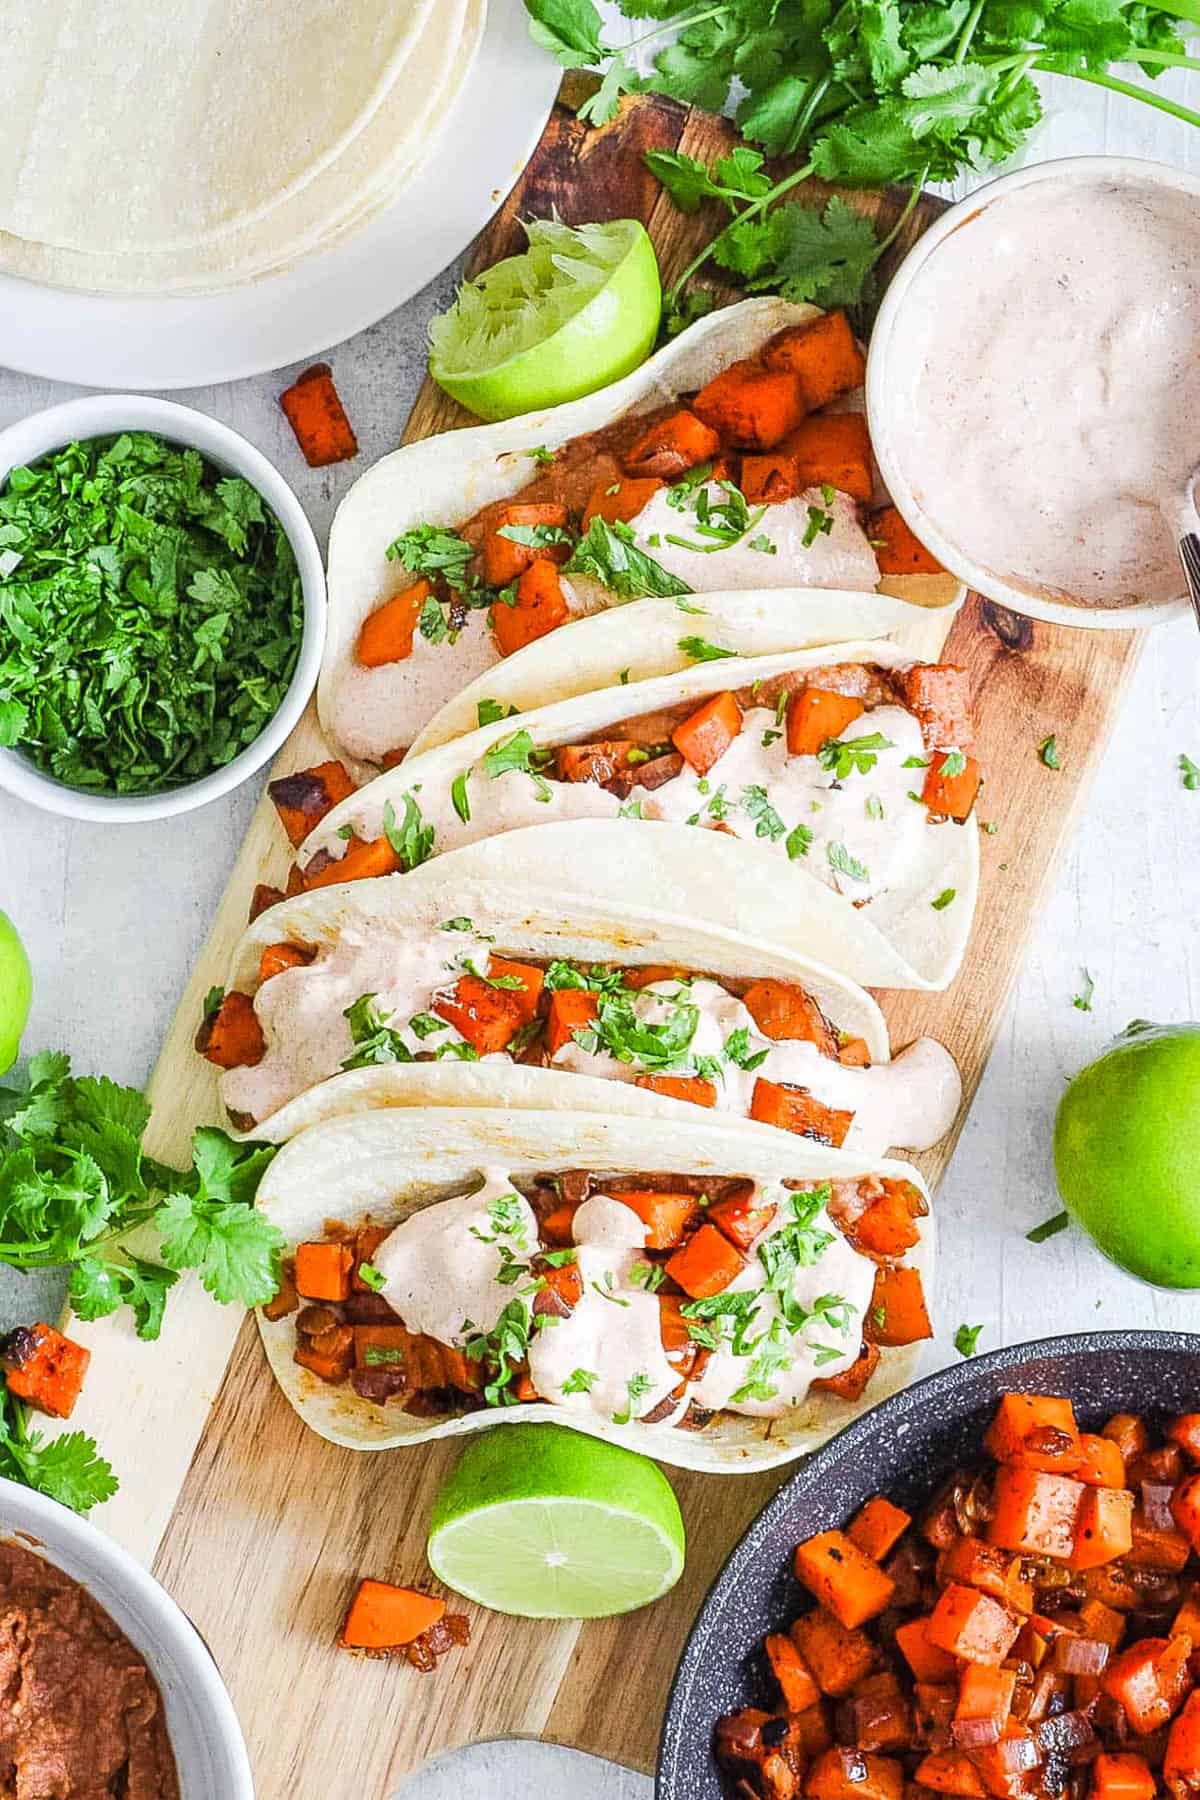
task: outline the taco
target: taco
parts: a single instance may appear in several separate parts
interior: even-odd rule
[[[486,727],[412,758],[332,806],[300,844],[297,880],[307,889],[409,869],[467,845],[476,852],[446,878],[519,871],[529,890],[584,894],[620,904],[626,896],[797,949],[867,985],[944,987],[957,969],[974,912],[979,846],[971,816],[979,784],[966,673],[950,665],[914,664],[892,644],[878,641],[744,659],[697,635],[688,639],[693,661],[686,671],[580,695]],[[652,839],[657,867],[634,884],[625,861],[644,856],[643,839]],[[311,815],[295,808],[283,815],[294,839]]]
[[[807,1452],[869,1404],[912,1378],[916,1344],[932,1335],[922,1289],[933,1265],[928,1196],[915,1169],[737,1126],[589,1113],[403,1108],[340,1116],[301,1132],[281,1150],[261,1182],[257,1201],[287,1241],[280,1292],[260,1314],[260,1329],[275,1376],[305,1421],[330,1441],[375,1450],[475,1430],[511,1419],[555,1420],[679,1465],[725,1472],[765,1468]]]
[[[888,591],[919,606],[952,606],[964,591],[911,537],[878,484],[860,400],[864,358],[845,317],[770,297],[747,300],[701,320],[627,378],[590,397],[510,422],[437,435],[389,454],[354,485],[336,514],[329,545],[329,627],[317,701],[325,734],[360,775],[395,760],[437,708],[498,660],[573,618],[640,597],[719,591],[770,591],[785,612],[800,589]],[[852,618],[839,628],[837,599],[825,615],[836,638],[862,631]]]
[[[637,908],[579,907],[516,885],[447,882],[440,860],[401,881],[379,880],[328,887],[283,902],[254,920],[234,954],[226,988],[206,1013],[196,1044],[220,1068],[222,1100],[236,1129],[282,1142],[316,1118],[366,1104],[451,1105],[618,1110],[615,1089],[698,1107],[787,1129],[811,1141],[882,1156],[892,1146],[927,1149],[951,1127],[962,1091],[954,1061],[936,1041],[922,1040],[891,1061],[885,1024],[876,1003],[860,988],[811,959]]]

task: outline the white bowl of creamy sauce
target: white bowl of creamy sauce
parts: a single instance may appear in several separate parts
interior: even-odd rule
[[[1130,627],[1177,615],[1187,606],[1177,546],[1185,486],[1200,457],[1200,180],[1164,165],[1127,158],[1087,157],[1045,163],[1007,175],[950,210],[914,247],[889,288],[870,345],[866,388],[871,435],[886,486],[911,528],[944,565],[984,595],[1037,618],[1092,627]]]

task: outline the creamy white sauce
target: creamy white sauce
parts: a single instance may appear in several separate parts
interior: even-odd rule
[[[830,1240],[810,1267],[798,1267],[790,1280],[790,1294],[805,1311],[813,1311],[819,1299],[832,1295],[846,1305],[811,1319],[793,1336],[784,1325],[778,1296],[765,1290],[765,1272],[759,1248],[794,1222],[787,1192],[775,1188],[769,1196],[780,1204],[774,1220],[754,1242],[746,1266],[724,1292],[761,1292],[751,1338],[768,1333],[775,1321],[791,1350],[786,1364],[766,1375],[764,1386],[776,1389],[771,1398],[733,1397],[747,1386],[755,1357],[735,1354],[729,1337],[725,1333],[699,1379],[688,1391],[700,1406],[771,1418],[804,1401],[813,1380],[835,1376],[854,1363],[861,1349],[863,1319],[873,1292],[876,1265],[849,1245],[822,1207],[813,1217],[811,1230],[825,1234]]]
[[[1109,605],[1172,598],[1184,591],[1176,550],[1175,511],[1186,479],[1200,457],[1200,202],[1146,178],[1082,175],[1031,184],[990,202],[939,245],[913,283],[896,366],[908,386],[894,410],[894,445],[919,499],[939,528],[981,565],[1029,592]]]
[[[866,773],[855,768],[840,781],[813,756],[789,756],[784,731],[769,708],[752,707],[745,713],[741,733],[703,779],[686,762],[680,774],[653,792],[636,786],[625,802],[595,783],[540,780],[517,768],[490,775],[481,761],[465,779],[468,819],[462,819],[449,789],[438,790],[425,783],[416,797],[425,823],[434,826],[434,852],[439,853],[514,829],[561,820],[629,816],[714,828],[719,822],[739,837],[752,839],[858,902],[899,885],[918,853],[928,814],[920,799],[921,771],[904,765],[907,759],[926,760],[919,723],[903,706],[884,705],[863,713],[843,734],[842,742],[878,734],[888,741]],[[370,838],[382,832],[383,808],[369,787],[363,790],[355,827]],[[344,855],[344,843],[332,839],[326,847],[331,856]],[[774,818],[768,817],[754,789],[764,789]]]
[[[878,586],[879,572],[875,554],[859,521],[854,500],[838,492],[827,503],[820,488],[809,489],[796,498],[766,505],[761,518],[736,544],[710,550],[691,548],[669,541],[679,537],[688,545],[703,545],[694,510],[673,507],[661,489],[631,522],[637,545],[696,592],[823,587],[870,591]],[[818,531],[810,544],[803,542],[810,528],[810,506],[834,521],[828,533]],[[728,498],[718,483],[708,483],[706,489],[711,506],[720,506]],[[774,553],[751,546],[764,539],[774,546]]]
[[[367,930],[347,924],[331,947],[322,947],[313,963],[280,972],[261,986],[255,996],[255,1010],[267,1047],[259,1064],[225,1071],[221,1078],[221,1097],[228,1110],[261,1120],[298,1095],[339,1071],[356,1046],[345,1011],[364,995],[375,995],[371,1011],[395,1031],[412,1054],[434,1055],[464,1038],[449,1022],[422,1020],[422,1029],[413,1029],[412,1019],[426,1013],[435,994],[452,986],[463,972],[464,957],[485,971],[490,945],[476,933],[390,930],[383,924]]]
[[[338,724],[338,741],[352,756],[376,763],[391,751],[406,748],[429,719],[468,684],[500,660],[485,610],[472,610],[453,644],[448,637],[436,644],[414,631],[412,653],[402,660],[370,669],[358,662],[354,649],[336,667],[329,703]]]
[[[629,997],[636,1016],[649,1024],[662,1025],[677,1011],[678,998],[698,1009],[698,1021],[680,1073],[695,1074],[697,1058],[718,1059],[721,1071],[714,1081],[717,1111],[748,1116],[758,1078],[803,1087],[826,1106],[855,1114],[843,1147],[880,1153],[893,1146],[922,1151],[937,1142],[951,1126],[961,1097],[961,1080],[952,1056],[934,1039],[920,1039],[892,1063],[866,1068],[845,1066],[824,1055],[810,1041],[769,1039],[760,1032],[744,1003],[711,979],[693,980],[683,991],[677,981],[656,982]],[[551,1066],[632,1083],[644,1070],[641,1064],[623,1062],[601,1048],[592,1052],[571,1041],[558,1051]],[[746,1048],[739,1063],[726,1056],[726,1047],[734,1032],[746,1032]],[[740,1065],[763,1056],[752,1070]]]
[[[516,1286],[503,1284],[498,1278],[506,1262],[504,1249],[523,1263],[537,1249],[537,1220],[528,1202],[516,1192],[505,1170],[487,1169],[482,1188],[471,1194],[452,1198],[418,1210],[394,1229],[373,1254],[372,1262],[384,1278],[381,1294],[411,1332],[426,1334],[446,1344],[459,1347],[478,1332],[489,1333],[516,1293]],[[513,1218],[513,1229],[503,1229],[488,1207],[498,1201]]]
[[[574,1233],[584,1292],[569,1317],[535,1332],[529,1347],[530,1374],[539,1393],[549,1401],[575,1411],[589,1411],[619,1423],[629,1423],[654,1410],[680,1383],[682,1378],[666,1359],[662,1344],[658,1300],[633,1282],[630,1271],[644,1262],[645,1227],[635,1212],[618,1200],[598,1193],[586,1200],[575,1215]],[[596,1379],[582,1382],[575,1371]],[[686,1408],[685,1397],[675,1411]]]
[[[400,1224],[379,1247],[372,1260],[385,1279],[381,1292],[409,1329],[458,1347],[480,1332],[487,1334],[514,1299],[524,1307],[529,1325],[528,1364],[538,1394],[549,1403],[627,1424],[655,1410],[682,1382],[662,1349],[659,1302],[633,1277],[645,1263],[645,1227],[635,1212],[615,1197],[596,1193],[579,1207],[574,1222],[576,1256],[585,1288],[568,1319],[530,1319],[530,1300],[518,1283],[501,1283],[499,1273],[512,1258],[524,1263],[537,1249],[536,1218],[502,1169],[488,1169],[480,1191],[431,1205]],[[805,1399],[812,1379],[835,1375],[855,1361],[862,1343],[862,1320],[873,1290],[875,1265],[848,1245],[822,1207],[809,1220],[813,1261],[790,1275],[789,1295],[809,1315],[794,1332],[783,1319],[779,1296],[766,1288],[767,1272],[759,1248],[795,1223],[790,1190],[774,1185],[756,1189],[751,1204],[778,1206],[774,1220],[756,1240],[743,1270],[724,1292],[757,1294],[757,1314],[747,1327],[742,1355],[734,1353],[732,1331],[718,1320],[707,1324],[721,1340],[698,1381],[689,1383],[668,1417],[678,1418],[692,1399],[704,1407],[772,1418]],[[763,1339],[774,1332],[781,1350],[770,1369],[755,1368]],[[764,1385],[757,1396],[742,1391],[757,1379]],[[488,1203],[504,1208],[501,1225]]]

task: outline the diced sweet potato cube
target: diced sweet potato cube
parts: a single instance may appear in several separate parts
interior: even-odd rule
[[[550,993],[545,1038],[547,1055],[552,1059],[566,1045],[574,1042],[574,1032],[592,1027],[597,1015],[597,1000],[593,991],[580,989],[557,989]]]
[[[740,449],[759,451],[774,449],[801,421],[805,408],[798,379],[787,369],[769,369],[748,360],[731,364],[703,388],[693,399],[692,411],[718,434],[723,442]]]
[[[556,564],[546,556],[538,556],[517,580],[513,605],[499,599],[491,610],[490,618],[494,638],[502,655],[507,656],[568,622],[570,614]]]
[[[705,776],[725,754],[741,731],[743,715],[735,696],[729,691],[711,697],[671,732],[672,742],[697,774]]]
[[[635,1078],[634,1085],[644,1090],[707,1108],[715,1108],[718,1099],[715,1083],[699,1077],[643,1074]]]
[[[876,1370],[880,1359],[879,1346],[865,1341],[854,1363],[837,1375],[814,1380],[811,1385],[813,1390],[827,1391],[844,1400],[853,1401],[860,1399]]]
[[[879,1654],[870,1637],[861,1629],[844,1627],[832,1614],[817,1606],[794,1622],[791,1628],[791,1636],[823,1693],[832,1697],[843,1697],[877,1666]]]
[[[321,362],[306,369],[280,397],[280,404],[292,428],[307,463],[312,467],[323,467],[353,458],[357,453],[357,440],[334,383],[330,364]]]
[[[1076,1520],[1074,1544],[1070,1560],[1071,1568],[1079,1570],[1096,1567],[1126,1555],[1132,1546],[1133,1495],[1126,1489],[1088,1486],[1081,1500]]]
[[[844,1627],[853,1628],[876,1616],[891,1603],[895,1583],[845,1533],[832,1530],[819,1533],[798,1545],[794,1555],[794,1571],[797,1578]]]
[[[267,789],[290,842],[296,849],[333,808],[355,791],[355,785],[343,764],[334,758],[320,764],[271,781]]]
[[[788,753],[794,755],[816,755],[825,743],[839,738],[844,730],[865,712],[863,699],[807,684],[793,695],[787,709],[786,737]]]
[[[896,1645],[918,1681],[938,1684],[957,1680],[958,1666],[953,1655],[935,1642],[930,1635],[931,1618],[920,1617],[908,1621],[898,1628],[895,1635]]]
[[[223,996],[218,1006],[205,1015],[194,1041],[196,1050],[214,1065],[226,1070],[246,1066],[256,1066],[266,1054],[266,1043],[250,996],[238,990],[232,990]]]
[[[1119,1447],[1109,1439],[1095,1434],[1081,1433],[1079,1439],[1081,1460],[1071,1472],[1075,1478],[1089,1485],[1119,1488],[1125,1485],[1125,1470]]]
[[[871,501],[873,490],[872,457],[867,422],[863,414],[847,412],[811,414],[789,435],[783,448],[796,462],[798,479],[802,488],[831,487],[865,505]]]
[[[669,482],[713,459],[722,447],[718,433],[687,409],[681,410],[653,422],[635,441],[624,457],[625,468],[630,474],[640,477],[652,477]]]
[[[765,1642],[766,1653],[773,1673],[780,1687],[783,1703],[789,1712],[801,1712],[819,1704],[821,1696],[816,1681],[792,1639],[783,1633],[769,1634]]]
[[[982,1800],[986,1792],[982,1781],[969,1758],[962,1752],[950,1750],[929,1753],[918,1765],[914,1779],[923,1786],[939,1793],[966,1796],[973,1800]]]
[[[840,1147],[844,1142],[854,1118],[853,1111],[828,1107],[804,1088],[769,1081],[763,1077],[757,1077],[752,1094],[749,1118],[833,1147]]]
[[[881,1495],[875,1495],[864,1504],[847,1527],[847,1535],[863,1554],[878,1563],[890,1554],[912,1522],[911,1515]]]
[[[91,1358],[90,1351],[67,1337],[44,1321],[29,1327],[17,1327],[4,1339],[3,1364],[8,1391],[46,1416],[64,1419],[69,1418],[78,1399]]]
[[[808,1771],[804,1791],[809,1800],[902,1800],[904,1785],[903,1765],[897,1759],[842,1746],[832,1746],[816,1759]]]
[[[994,1491],[994,1515],[988,1526],[988,1540],[994,1545],[1032,1555],[1047,1555],[1067,1560],[1072,1552],[1080,1506],[1085,1493],[1097,1491],[1071,1478],[1004,1463],[997,1472]]]
[[[966,1661],[998,1665],[1005,1660],[1021,1628],[1021,1619],[1009,1609],[977,1589],[952,1584],[942,1591],[929,1621],[929,1638],[934,1645]]]
[[[553,542],[553,534],[566,531],[568,516],[566,505],[556,502],[506,504],[496,510],[483,539],[479,552],[484,578],[490,585],[501,588],[516,580],[536,559],[543,558],[556,562],[564,560],[570,555],[571,544]],[[526,544],[504,534],[513,530],[534,533],[541,541]]]
[[[610,523],[628,523],[640,514],[664,484],[663,480],[652,477],[629,477],[614,483],[599,483],[592,491],[583,515],[583,527],[586,532],[593,518],[598,517]]]
[[[360,1582],[343,1626],[340,1642],[344,1648],[383,1649],[399,1647],[413,1642],[443,1618],[446,1608],[444,1600],[386,1583],[368,1579]]]
[[[864,1332],[871,1342],[885,1346],[898,1347],[933,1337],[919,1270],[902,1267],[880,1267],[877,1271],[871,1303],[864,1326]]]
[[[974,729],[969,676],[966,670],[955,665],[916,664],[901,677],[901,687],[909,709],[920,723],[926,748],[930,750],[951,748],[968,749],[974,745]]]
[[[687,1228],[697,1216],[699,1204],[695,1196],[686,1193],[622,1189],[615,1192],[614,1197],[637,1214],[646,1228],[645,1244],[648,1249],[661,1250],[678,1247],[683,1241]]]
[[[800,984],[764,977],[750,985],[743,997],[743,1002],[763,1035],[777,1041],[810,1041],[825,1055],[832,1056],[837,1052],[837,1034],[824,1015],[816,999]]]
[[[921,799],[932,815],[961,822],[969,818],[977,799],[982,780],[981,766],[973,756],[953,751],[932,751],[921,790]]]
[[[349,1245],[326,1240],[298,1244],[295,1259],[295,1279],[298,1292],[303,1298],[339,1303],[349,1298],[351,1273],[355,1255]]]
[[[716,1226],[706,1223],[666,1262],[667,1275],[693,1299],[710,1297],[723,1291],[745,1266],[745,1259]]]
[[[1165,1437],[1180,1447],[1192,1465],[1200,1465],[1200,1412],[1179,1415],[1169,1421],[1164,1430]]]
[[[769,340],[762,358],[768,368],[787,368],[799,378],[805,403],[809,411],[815,411],[863,385],[865,377],[865,357],[856,340],[844,310],[824,314],[808,323],[784,329]]]
[[[364,667],[375,668],[406,660],[412,653],[415,632],[424,606],[434,593],[429,581],[421,579],[383,603],[366,617],[359,633],[356,652],[358,662]]]
[[[1070,1473],[1081,1459],[1079,1435],[1070,1399],[1060,1397],[1009,1393],[1002,1398],[984,1439],[986,1448],[999,1461],[1053,1473]]]
[[[944,573],[942,566],[920,541],[894,506],[889,506],[872,515],[867,526],[868,535],[876,554],[877,564],[881,575],[938,575]]]

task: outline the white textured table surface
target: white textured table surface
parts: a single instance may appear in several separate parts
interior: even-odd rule
[[[1200,761],[1196,628],[1188,621],[1157,632],[1146,652],[1049,907],[1036,926],[1027,962],[1005,1014],[997,1046],[938,1202],[941,1250],[937,1311],[943,1333],[937,1357],[953,1360],[949,1339],[960,1320],[981,1325],[983,1350],[1059,1330],[1134,1326],[1189,1327],[1197,1322],[1196,1300],[1157,1293],[1119,1274],[1073,1232],[1034,1248],[1024,1230],[1057,1209],[1050,1162],[1050,1125],[1063,1080],[1132,1017],[1176,1020],[1200,1015],[1196,921],[1200,916],[1200,794],[1183,790],[1176,767],[1181,750]],[[254,787],[182,819],[113,833],[47,817],[0,795],[5,854],[0,872],[0,905],[17,920],[34,962],[36,999],[25,1045],[69,1048],[79,1069],[144,1082],[226,879],[256,797]],[[338,384],[359,436],[361,456],[348,470],[306,471],[276,400],[292,372],[179,396],[236,426],[285,470],[324,536],[336,501],[354,476],[396,442],[422,377],[425,319],[448,301],[454,283],[451,271],[410,304],[331,355]],[[592,1760],[532,1743],[480,1746],[432,1766],[406,1790],[405,1800],[456,1800],[459,1795],[525,1800],[570,1790],[575,1800],[645,1800],[651,1784]],[[1105,150],[1157,158],[1200,169],[1200,133],[1098,90],[1052,83],[1051,114],[1034,147],[1037,158]],[[66,389],[0,372],[0,425],[67,396]],[[0,1270],[0,1314],[31,1319],[46,1305],[40,1285]],[[1096,981],[1092,1013],[1071,1006],[1085,965]],[[1200,105],[1200,83],[1193,78],[1163,88]]]

